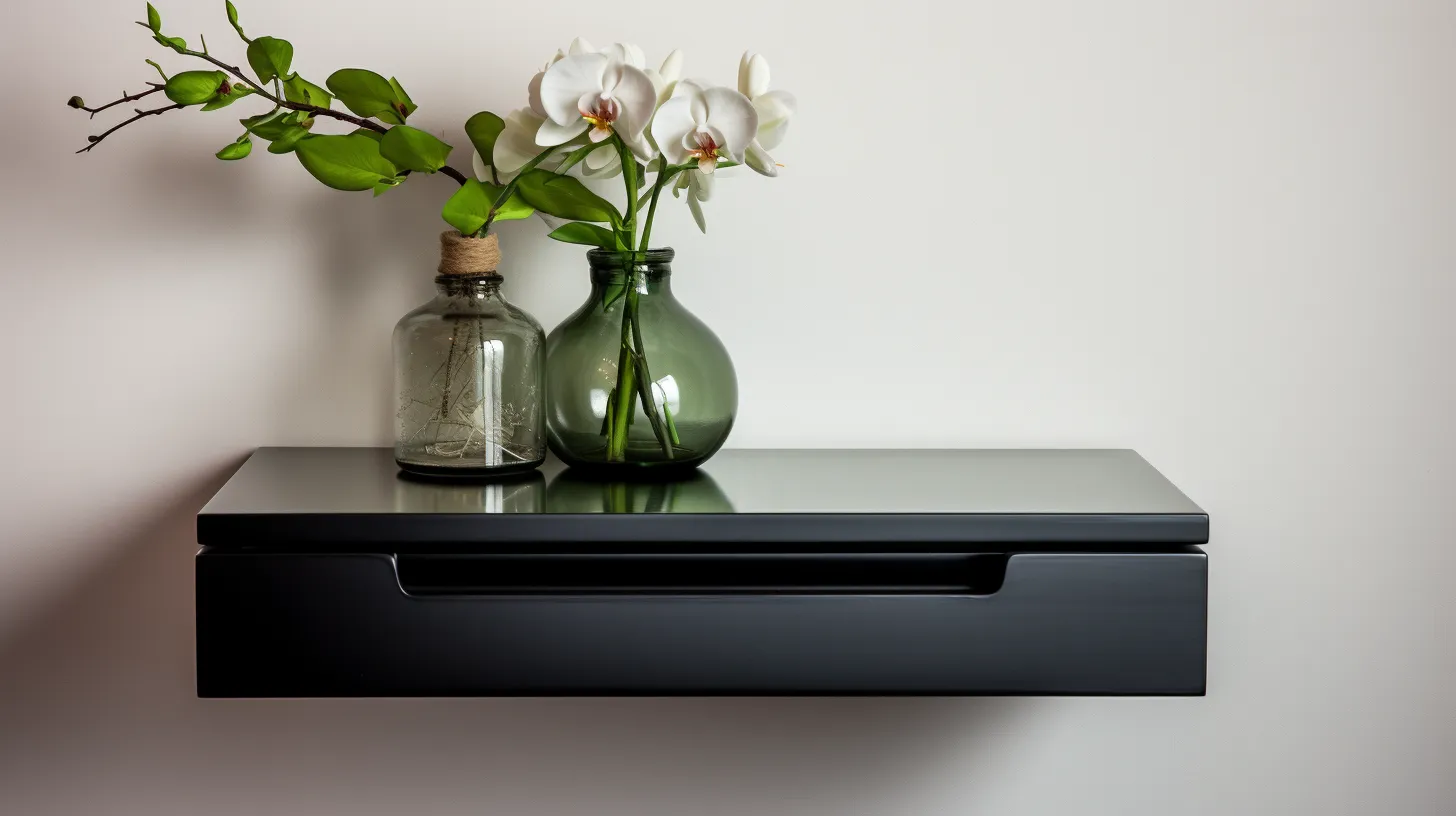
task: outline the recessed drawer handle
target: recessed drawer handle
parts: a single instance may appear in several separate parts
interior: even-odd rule
[[[395,561],[401,587],[411,595],[632,594],[913,594],[988,595],[997,591],[1004,580],[1008,555],[990,554],[862,555],[522,555],[399,554]]]

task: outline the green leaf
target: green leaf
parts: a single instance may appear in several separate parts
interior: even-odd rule
[[[233,161],[242,159],[246,157],[251,153],[252,147],[252,143],[247,134],[246,134],[233,143],[226,146],[216,154],[216,158],[226,161]]]
[[[380,182],[397,177],[396,167],[380,154],[380,143],[359,134],[316,136],[298,141],[295,152],[304,168],[326,185],[335,189],[350,191],[372,190]]]
[[[376,131],[365,128],[359,128],[351,132],[351,135],[361,135],[372,139],[377,142],[382,142],[384,134]]]
[[[186,105],[200,104],[208,102],[219,96],[219,92],[226,82],[226,75],[220,71],[199,71],[182,72],[173,76],[166,82],[164,93],[171,101]]]
[[[217,110],[229,106],[238,100],[255,93],[254,89],[248,86],[238,85],[231,85],[227,94],[221,94],[216,98],[204,105],[202,111],[208,111]]]
[[[549,233],[548,237],[562,242],[599,247],[605,249],[613,249],[616,244],[616,237],[613,231],[594,224],[582,222],[570,222]]]
[[[610,309],[611,306],[625,294],[626,288],[625,283],[614,283],[608,285],[603,293],[602,304],[602,308],[604,312]]]
[[[517,189],[506,203],[497,210],[494,220],[499,221],[519,220],[528,218],[535,214],[535,209],[521,198]],[[489,193],[493,201],[497,201],[505,188],[487,182],[480,182]]]
[[[517,179],[520,196],[527,204],[546,214],[574,221],[609,222],[618,223],[622,218],[613,205],[588,189],[580,181],[568,176],[560,176],[544,170],[535,169]]]
[[[295,48],[288,41],[265,36],[257,38],[249,44],[246,52],[248,61],[259,81],[264,83],[289,75]]]
[[[301,128],[300,123],[293,120],[291,113],[281,115],[265,115],[249,119],[241,120],[242,124],[253,134],[265,140],[271,141],[284,138],[291,130]]]
[[[491,209],[504,190],[500,187],[471,179],[456,192],[443,208],[442,217],[463,235],[471,235],[479,231],[484,225]],[[529,217],[534,211],[514,194],[511,199],[496,212],[495,220],[515,220]]]
[[[403,104],[404,108],[402,112],[403,117],[406,118],[417,110],[417,106],[412,100],[395,77],[390,77],[389,83],[394,93],[394,101]]]
[[[395,178],[393,179],[383,180],[375,184],[373,188],[373,196],[377,197],[390,190],[404,182],[404,178]]]
[[[364,69],[343,69],[331,75],[326,82],[328,89],[351,111],[359,116],[376,118],[390,124],[402,124],[412,109],[411,104],[400,98],[402,93],[381,75]]]
[[[474,147],[487,165],[493,164],[493,151],[495,143],[504,127],[504,121],[497,115],[488,111],[478,113],[471,117],[465,124],[465,130]]]
[[[254,128],[261,125],[266,122],[276,118],[281,118],[280,112],[275,110],[270,112],[238,120],[242,125],[250,131]]]
[[[246,42],[252,42],[247,37],[239,22],[238,12],[231,0],[226,0],[226,7],[228,20],[239,36],[242,39]]]
[[[304,79],[295,72],[283,79],[284,98],[290,102],[311,105],[322,108],[330,108],[333,97],[328,91]]]
[[[305,127],[293,125],[287,128],[276,138],[272,140],[268,148],[268,152],[281,155],[294,151],[298,143],[310,135],[310,131]]]
[[[161,18],[159,13],[151,3],[147,3],[147,14],[148,26],[155,34],[160,35],[161,25]]]
[[[187,48],[186,39],[179,37],[166,37],[160,34],[155,34],[154,40],[166,47],[168,47],[180,54],[185,52]]]
[[[429,133],[406,125],[390,128],[383,136],[381,142],[381,154],[398,167],[417,172],[434,173],[445,165],[452,147]]]

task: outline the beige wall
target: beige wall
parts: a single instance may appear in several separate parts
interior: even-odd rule
[[[688,73],[731,81],[742,48],[761,50],[802,103],[778,179],[722,182],[704,238],[674,201],[656,234],[679,249],[678,292],[726,341],[738,362],[744,398],[734,446],[1122,445],[1136,447],[1213,514],[1209,697],[1184,700],[197,701],[192,694],[192,514],[255,445],[385,444],[390,420],[387,339],[392,322],[427,293],[446,179],[418,178],[380,200],[322,190],[289,159],[260,154],[229,166],[210,157],[239,130],[229,113],[170,115],[126,131],[81,157],[88,122],[61,102],[75,92],[95,103],[148,79],[145,56],[180,67],[134,26],[142,1],[54,0],[7,6],[0,28],[6,106],[0,134],[0,429],[0,811],[9,814],[684,814],[1284,814],[1433,816],[1456,808],[1453,625],[1456,282],[1456,4],[1434,0],[1256,0],[969,2],[502,3],[254,0],[240,4],[250,33],[291,37],[308,76],[359,63],[398,75],[422,107],[416,120],[463,144],[458,125],[474,110],[519,105],[529,72],[574,35],[688,50]],[[584,261],[529,222],[506,227],[511,296],[551,326],[585,297]],[[168,29],[240,57],[217,3],[163,2]]]

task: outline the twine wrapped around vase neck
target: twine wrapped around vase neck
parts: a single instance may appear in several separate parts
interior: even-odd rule
[[[465,237],[455,230],[441,233],[441,255],[438,271],[440,275],[471,277],[497,275],[501,257],[498,238],[494,233],[481,238]]]

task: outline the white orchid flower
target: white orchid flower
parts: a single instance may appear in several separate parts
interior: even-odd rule
[[[650,78],[641,69],[603,54],[578,54],[565,57],[548,68],[539,85],[540,104],[548,117],[535,134],[537,146],[548,147],[563,144],[586,132],[592,142],[604,142],[615,133],[642,161],[650,161],[654,152],[643,136],[656,105],[656,92]]]
[[[686,190],[688,206],[700,230],[707,232],[701,204],[711,198],[714,174],[721,159],[743,162],[745,152],[754,139],[758,126],[757,112],[746,97],[730,88],[708,87],[695,80],[684,80],[678,83],[673,96],[659,109],[652,126],[652,135],[669,163],[675,165],[695,161],[697,166],[680,173],[673,191],[676,197]]]
[[[661,106],[652,124],[652,135],[670,164],[680,164],[692,159],[697,161],[699,171],[705,174],[713,173],[720,158],[741,162],[758,129],[758,114],[751,102],[737,91],[724,87],[705,88],[693,80],[678,83],[674,96]]]
[[[789,121],[797,109],[796,97],[787,91],[769,91],[770,73],[767,60],[761,55],[749,51],[744,53],[740,63],[737,90],[751,101],[758,114],[759,122],[755,139],[745,151],[746,163],[756,171],[770,177],[777,175],[777,165],[767,151],[777,148],[786,134]]]

